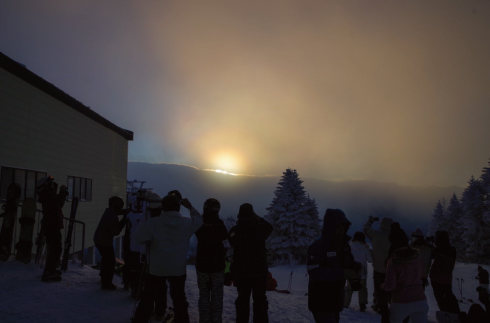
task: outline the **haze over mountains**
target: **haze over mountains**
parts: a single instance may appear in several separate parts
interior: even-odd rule
[[[381,217],[388,216],[399,222],[409,235],[418,226],[427,232],[433,209],[439,199],[446,198],[447,200],[455,193],[460,196],[464,188],[455,186],[448,187],[404,186],[393,183],[366,181],[331,181],[319,179],[301,177],[301,170],[297,169],[306,192],[316,200],[321,220],[327,208],[341,208],[353,224],[349,232],[350,234],[361,229],[368,216],[372,215]],[[205,200],[210,197],[214,197],[221,201],[222,208],[220,213],[221,219],[230,216],[236,217],[240,204],[247,202],[252,204],[257,214],[263,217],[274,196],[274,191],[282,175],[276,176],[235,176],[212,171],[200,170],[189,166],[159,163],[128,162],[128,180],[146,181],[144,188],[151,188],[163,197],[169,190],[177,189],[200,211]]]

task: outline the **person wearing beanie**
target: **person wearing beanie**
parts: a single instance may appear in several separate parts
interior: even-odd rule
[[[196,266],[197,282],[199,290],[199,298],[198,302],[200,323],[222,323],[223,301],[224,273],[225,267],[225,252],[223,243],[228,237],[228,231],[223,221],[219,217],[219,213],[221,206],[219,201],[214,198],[208,198],[203,205],[203,226],[197,230],[195,234],[198,241],[196,259]]]
[[[265,242],[272,232],[273,228],[271,224],[259,216],[254,212],[252,204],[245,203],[240,206],[236,225],[230,229],[228,240],[233,249],[231,272],[235,279],[234,284],[237,288],[238,296],[235,302],[237,323],[248,323],[250,314],[250,296],[252,293],[253,301],[253,322],[268,323],[268,303],[266,295],[267,277],[268,270],[267,261],[267,252]]]
[[[417,228],[412,234],[413,241],[410,245],[413,248],[417,249],[419,253],[420,257],[422,261],[422,283],[424,291],[429,284],[428,277],[429,270],[432,262],[431,257],[433,249],[432,245],[426,240],[422,231],[418,226]]]
[[[135,231],[133,237],[136,242],[142,244],[149,243],[149,269],[141,299],[136,309],[133,323],[145,323],[149,321],[154,309],[154,303],[164,294],[165,300],[161,303],[166,304],[167,286],[168,281],[174,308],[175,322],[189,323],[188,304],[185,293],[186,270],[186,258],[191,236],[203,225],[203,218],[186,198],[181,199],[176,195],[167,195],[161,200],[162,212],[160,216],[152,217]],[[190,218],[182,216],[180,209],[181,205],[190,210]]]
[[[430,270],[429,275],[436,300],[440,310],[441,311],[457,314],[461,313],[458,301],[452,290],[452,282],[453,278],[452,273],[453,272],[456,260],[456,250],[450,243],[448,231],[437,231],[435,237],[435,247],[432,254],[433,261]]]
[[[399,223],[393,223],[390,231],[391,255],[387,262],[386,271],[386,277],[385,281],[380,287],[384,290],[391,293],[391,305],[389,309],[389,323],[399,323],[406,322],[409,316],[411,322],[427,322],[427,317],[429,308],[425,294],[421,284],[422,274],[422,263],[417,250],[409,246],[409,239],[404,230],[400,228]]]
[[[369,216],[368,220],[363,227],[363,230],[366,236],[372,243],[373,255],[373,270],[374,290],[373,309],[383,316],[388,318],[388,308],[389,294],[380,288],[380,285],[385,281],[386,275],[386,260],[388,256],[391,244],[388,237],[390,232],[390,227],[393,222],[392,218],[385,217],[381,219],[379,229],[373,229],[372,224],[380,219],[376,217]]]
[[[339,209],[327,209],[324,216],[322,233],[320,239],[312,243],[308,250],[307,265],[307,269],[309,277],[308,288],[308,309],[312,312],[315,322],[339,322],[340,318],[340,312],[344,309],[345,295],[344,287],[348,279],[352,290],[359,291],[362,287],[359,281],[362,269],[362,265],[354,260],[349,243],[350,238],[347,233],[351,223],[346,217],[344,212]]]
[[[365,240],[365,235],[361,232],[357,231],[354,235],[350,245],[354,260],[362,264],[362,271],[360,279],[360,283],[362,284],[362,288],[358,292],[358,299],[359,303],[360,311],[365,311],[368,300],[368,293],[366,281],[367,279],[367,263],[372,263],[373,259],[373,255],[372,250]],[[344,307],[348,308],[351,302],[353,292],[352,287],[349,281],[347,281],[347,285],[345,287],[345,296]]]

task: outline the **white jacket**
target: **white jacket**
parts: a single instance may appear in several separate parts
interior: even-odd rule
[[[135,233],[139,227],[145,223],[145,214],[141,212],[139,212],[131,211],[128,215],[127,217],[131,224],[131,237],[133,237]],[[141,244],[140,244],[133,238],[131,238],[130,245],[130,250],[134,252],[145,253],[145,246]]]
[[[180,276],[186,274],[186,260],[190,238],[203,224],[203,219],[199,212],[193,207],[190,211],[191,218],[183,217],[179,212],[173,211],[163,212],[160,216],[152,218],[138,228],[133,237],[138,243],[143,244],[147,241],[151,241],[149,258],[150,262],[149,270],[150,274],[158,276]]]
[[[351,247],[351,251],[354,257],[354,260],[362,264],[363,268],[364,269],[362,274],[361,279],[367,279],[367,262],[372,263],[373,261],[373,253],[371,248],[366,244],[359,241],[351,241],[350,245]]]

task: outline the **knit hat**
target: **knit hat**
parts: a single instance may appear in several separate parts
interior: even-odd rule
[[[415,231],[412,233],[412,237],[424,237],[424,233],[422,231],[418,226]]]
[[[357,232],[355,232],[354,236],[353,234],[353,239],[351,240],[355,241],[359,241],[365,243],[366,241],[365,242],[365,237],[364,233],[363,233],[359,231]]]
[[[152,193],[148,195],[147,200],[147,205],[149,209],[156,209],[161,207],[162,205],[162,199],[157,193],[151,192]]]
[[[389,235],[389,239],[392,245],[392,250],[399,249],[397,248],[407,247],[409,244],[409,239],[404,230],[400,228],[400,226],[398,222],[394,222],[391,227],[390,233]]]
[[[240,206],[238,216],[237,214],[237,218],[248,217],[255,215],[253,208],[253,206],[249,203],[245,203]]]

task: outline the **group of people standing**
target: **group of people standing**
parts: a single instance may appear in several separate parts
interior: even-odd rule
[[[372,308],[380,314],[382,323],[428,322],[428,314],[429,308],[425,292],[427,286],[431,285],[440,311],[455,314],[461,322],[489,322],[488,313],[478,304],[473,304],[468,313],[460,312],[459,303],[452,290],[452,275],[456,260],[456,250],[450,243],[447,231],[437,231],[434,238],[425,239],[423,232],[418,227],[412,234],[412,242],[398,223],[387,217],[381,219],[379,229],[373,228],[373,223],[380,220],[371,215],[363,227],[363,232],[356,232],[352,239],[346,234],[351,224],[340,209],[328,209],[325,213],[321,238],[311,245],[308,252],[307,268],[309,274],[308,305],[317,323],[340,322],[340,312],[349,306],[354,292],[359,292],[359,311],[365,311],[368,303],[368,294],[366,286],[367,272],[367,263],[373,263],[374,298]],[[490,301],[488,295],[488,273],[480,265],[478,278],[481,282],[478,288],[480,302],[490,308]],[[372,250],[365,240],[366,236],[372,241]]]
[[[250,314],[250,296],[253,296],[253,322],[268,322],[268,305],[266,290],[268,269],[265,242],[273,230],[272,225],[256,214],[251,204],[247,203],[241,205],[238,213],[236,225],[228,231],[219,216],[221,205],[217,199],[211,197],[204,202],[202,214],[175,189],[162,198],[151,192],[140,196],[140,201],[145,201],[144,207],[136,200],[128,210],[124,210],[119,197],[112,197],[95,233],[94,242],[101,255],[101,289],[112,290],[116,288],[112,283],[115,265],[115,258],[111,240],[126,227],[130,226],[130,252],[126,262],[129,268],[129,284],[134,293],[138,290],[142,290],[140,295],[132,295],[141,298],[133,316],[133,322],[147,322],[154,314],[157,321],[161,321],[167,309],[167,282],[173,303],[174,322],[189,322],[188,304],[185,293],[186,269],[186,261],[190,238],[195,234],[198,240],[196,262],[197,283],[199,290],[199,322],[222,322],[223,302],[223,292],[225,277],[225,249],[223,243],[227,239],[233,248],[232,270],[234,283],[237,288],[238,296],[235,303],[236,309],[236,322],[248,322]],[[148,263],[148,273],[143,281],[139,281],[142,261]],[[190,217],[184,217],[180,212],[181,205],[190,211]],[[152,217],[143,219],[147,209]],[[124,215],[120,221],[117,215]],[[140,247],[146,245],[145,251]]]

